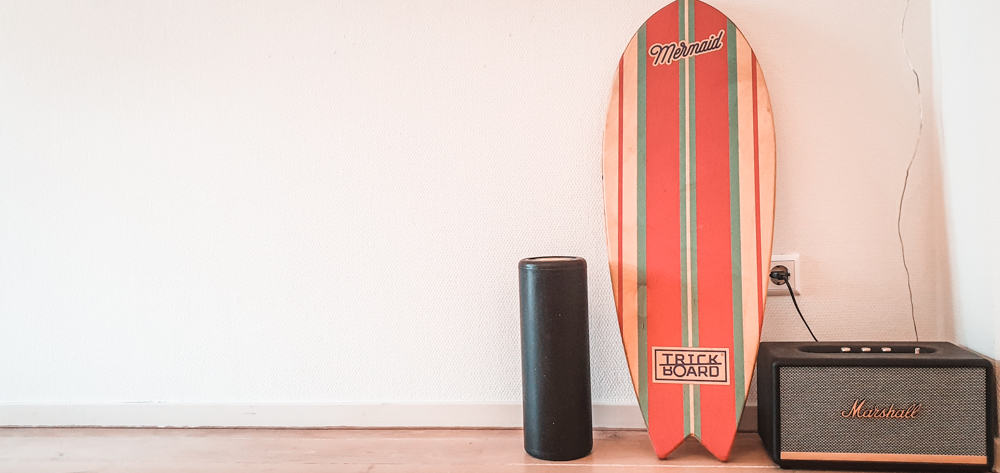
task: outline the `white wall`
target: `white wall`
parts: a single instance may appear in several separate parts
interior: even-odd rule
[[[352,403],[392,403],[399,423],[518,424],[520,391],[516,264],[522,256],[574,253],[590,261],[593,391],[597,404],[635,405],[622,358],[605,259],[600,167],[604,111],[616,61],[635,28],[664,2],[558,2],[46,2],[0,2],[0,424],[379,424],[388,410],[358,411]],[[779,159],[775,252],[801,254],[802,306],[821,339],[909,339],[913,333],[896,232],[897,201],[918,125],[916,92],[899,32],[903,1],[712,1],[738,23],[758,53],[773,97]],[[917,316],[925,339],[950,336],[950,289],[934,140],[923,140],[906,204],[904,228],[914,281]],[[765,340],[806,338],[787,298],[772,297],[767,308]],[[929,68],[928,5],[915,2],[907,35],[917,67]],[[611,426],[621,420],[613,410],[597,423]]]
[[[959,3],[938,1],[933,4],[933,33],[937,107],[940,111],[941,158],[943,165],[955,310],[955,333],[958,341],[994,359],[1000,359],[1000,272],[1000,252],[997,248],[997,236],[1000,232],[1000,198],[995,191],[1000,168],[995,138],[1000,127],[1000,92],[996,87],[996,78],[1000,76],[1000,60],[982,52],[993,27],[989,19],[1000,16],[1000,3],[980,0]]]

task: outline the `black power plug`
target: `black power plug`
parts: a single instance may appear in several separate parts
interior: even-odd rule
[[[790,273],[788,269],[783,265],[777,265],[772,267],[769,275],[771,282],[777,285],[782,285],[787,283],[790,277]]]
[[[819,342],[808,323],[805,319],[798,305],[795,297],[794,290],[790,282],[790,271],[783,265],[776,265],[771,268],[769,275],[771,282],[777,285],[786,285],[792,300],[794,306],[800,318],[804,324],[813,340]]]

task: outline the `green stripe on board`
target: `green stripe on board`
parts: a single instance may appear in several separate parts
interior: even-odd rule
[[[727,20],[727,48],[729,137],[730,177],[731,253],[732,257],[733,323],[733,357],[735,392],[735,404],[736,421],[739,422],[745,400],[745,374],[743,370],[743,315],[741,253],[740,216],[740,179],[738,100],[738,71],[736,29],[734,24]]]
[[[637,226],[637,242],[638,324],[639,402],[645,420],[648,426],[648,383],[647,312],[646,236],[646,62],[646,28],[645,24],[638,30],[637,79]]]
[[[679,120],[679,213],[680,249],[681,311],[681,336],[682,346],[689,346],[687,317],[688,313],[687,296],[688,292],[687,257],[687,201],[686,197],[687,187],[686,146],[687,141],[686,88],[686,71],[687,59],[678,60],[679,74]],[[691,434],[689,417],[690,409],[689,389],[685,384],[682,388],[683,411],[683,430],[685,435]],[[678,41],[686,41],[684,16],[686,1],[679,1],[678,6]]]
[[[690,172],[689,189],[691,204],[690,222],[691,242],[691,266],[692,270],[690,276],[692,296],[692,330],[693,338],[691,346],[699,346],[698,319],[698,308],[697,229],[697,199],[696,138],[697,132],[696,123],[696,82],[695,71],[696,67],[694,58],[689,58],[685,61],[690,61],[688,69],[689,119],[689,129],[690,135],[689,142],[690,158],[689,174]],[[700,438],[701,434],[700,415],[700,386],[695,384],[693,388],[694,412],[694,435]],[[694,0],[687,0],[688,4],[686,8],[688,12],[687,41],[692,42],[696,34],[695,27],[695,5]]]

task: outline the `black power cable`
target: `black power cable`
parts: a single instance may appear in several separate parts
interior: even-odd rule
[[[790,275],[786,267],[780,265],[773,267],[769,275],[776,284],[780,285],[784,284],[788,289],[794,306],[800,318],[807,329],[814,342],[818,342],[818,340],[802,313],[798,305],[794,294],[794,290],[790,283],[789,278]]]

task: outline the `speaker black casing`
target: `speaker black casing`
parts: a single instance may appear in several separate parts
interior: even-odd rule
[[[765,342],[760,344],[758,359],[758,431],[768,453],[781,468],[862,469],[931,469],[937,471],[989,471],[994,463],[994,439],[997,425],[995,376],[992,361],[948,342]],[[857,418],[831,407],[842,404],[845,412],[854,406],[848,402],[852,399],[871,401],[866,407],[884,407],[888,403],[896,403],[897,409],[904,409],[908,403],[921,403],[920,419],[874,418]],[[983,451],[986,464],[970,465],[946,463],[949,452]],[[782,438],[796,445],[795,451],[802,450],[802,445],[834,445],[838,447],[809,449],[807,456],[826,459],[782,458],[802,455],[783,450]],[[917,460],[894,461],[889,458],[907,458],[879,454],[907,454],[934,450],[941,460],[923,457]],[[786,391],[786,432],[782,432],[782,377],[794,391]],[[879,394],[906,392],[911,399],[878,399]],[[968,402],[960,406],[948,406],[949,401],[981,399],[986,402]],[[885,450],[866,451],[865,440]],[[956,421],[950,421],[948,409],[959,409]],[[791,399],[804,395],[820,393],[819,398]],[[943,435],[942,431],[955,433],[968,432],[967,445],[964,435]],[[812,412],[802,405],[815,410],[815,423],[805,415]],[[845,445],[856,451],[843,453]],[[885,354],[881,347],[889,347],[892,351]],[[843,352],[841,347],[850,347],[850,352]],[[921,349],[919,355],[913,352],[917,346]],[[938,399],[917,399],[922,396]]]
[[[590,454],[593,442],[586,261],[577,257],[540,257],[523,259],[519,263],[519,290],[520,296],[524,447],[527,453],[537,458],[558,461],[573,460]]]

